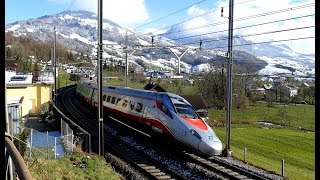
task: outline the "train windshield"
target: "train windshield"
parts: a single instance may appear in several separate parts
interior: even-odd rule
[[[198,117],[194,111],[191,106],[184,104],[174,104],[175,107],[179,116],[184,117],[190,118],[193,119],[199,118]]]

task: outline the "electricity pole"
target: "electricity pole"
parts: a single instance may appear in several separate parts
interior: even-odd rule
[[[229,21],[228,40],[228,50],[227,54],[228,60],[228,67],[227,90],[227,108],[226,127],[226,145],[225,150],[226,156],[231,156],[230,141],[231,118],[232,98],[232,78],[233,58],[232,44],[233,38],[233,6],[234,2],[233,0],[229,0]]]
[[[98,39],[98,72],[97,80],[98,84],[98,119],[99,139],[99,155],[105,156],[104,155],[104,134],[103,129],[104,131],[103,124],[103,113],[102,94],[102,44],[102,33],[103,27],[102,29],[103,23],[103,18],[102,11],[103,5],[102,0],[98,0],[98,35],[97,33]]]
[[[127,32],[126,30],[125,43],[125,87],[128,87],[128,53],[127,38]]]
[[[56,29],[54,26],[54,44],[53,53],[54,69],[54,103],[56,106]]]

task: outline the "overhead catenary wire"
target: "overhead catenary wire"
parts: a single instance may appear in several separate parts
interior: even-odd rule
[[[171,27],[173,27],[177,25],[182,24],[186,22],[190,21],[199,17],[201,17],[209,14],[222,7],[217,7],[218,8],[215,8],[209,11],[197,16],[191,18],[181,22],[165,27],[153,32],[151,32],[151,34],[155,34],[157,32],[167,29]],[[236,3],[233,5],[245,3],[252,1],[256,1],[254,0],[246,0],[248,1],[244,1],[237,3]],[[223,6],[223,7],[227,7],[228,6]]]
[[[259,26],[264,25],[276,23],[292,20],[303,18],[314,16],[316,14],[310,14],[308,15],[300,16],[289,18],[278,20],[272,21],[261,23],[250,25],[240,27],[236,28],[233,28],[233,30],[236,30],[246,28]],[[187,39],[185,38],[194,37],[206,35],[218,33],[228,31],[226,28],[226,30],[222,30],[218,31],[210,32],[202,34],[195,35],[183,37],[178,38],[174,39],[170,39],[172,40]],[[187,31],[189,31],[189,29],[185,29],[184,32]],[[166,34],[173,34],[177,32],[170,33],[172,32]],[[199,29],[203,28],[204,27],[199,27]],[[210,24],[210,26],[213,26],[213,24]],[[194,29],[193,27],[192,31]],[[208,26],[207,24],[206,26]]]
[[[262,44],[270,43],[279,42],[291,41],[298,40],[308,39],[315,38],[315,36],[310,36],[306,37],[295,38],[287,39],[278,40],[268,41],[261,42],[251,43],[244,44],[232,45],[234,46],[245,46],[249,45]],[[219,46],[221,47],[207,48],[208,49],[220,49],[228,47],[226,46]]]
[[[254,15],[244,17],[236,19],[234,19],[234,22],[246,20],[254,18],[262,17],[270,15],[272,15],[289,11],[301,9],[313,6],[316,4],[314,3],[308,3],[310,4],[306,4],[293,7],[289,8],[280,9],[280,10],[271,11]],[[205,28],[213,26],[220,25],[228,23],[228,21],[220,21],[222,22],[217,22],[212,24],[195,27],[193,27],[182,30],[177,31],[169,32],[158,34],[155,36],[161,36],[171,34],[179,33],[192,30]],[[186,22],[190,21],[198,17],[200,17],[208,14],[206,13],[203,14],[190,19],[183,21],[179,23],[174,24],[153,32],[152,34],[159,31],[173,27],[177,25],[182,24]]]
[[[314,25],[312,26],[308,26],[293,28],[288,29],[284,29],[272,31],[258,33],[252,34],[241,35],[235,36],[233,37],[236,38],[247,37],[261,35],[276,33],[289,31],[305,29],[316,27]],[[226,38],[212,39],[202,39],[202,42],[211,42],[216,41],[227,40],[228,38],[227,36]],[[195,42],[180,44],[182,45],[186,45],[195,44],[199,43],[199,41],[195,41]]]

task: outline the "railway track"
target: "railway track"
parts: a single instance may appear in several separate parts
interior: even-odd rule
[[[124,159],[136,168],[140,172],[149,179],[164,179],[168,180],[175,179],[184,179],[184,177],[172,171],[168,171],[165,167],[160,166],[149,158],[149,157],[141,155],[137,150],[133,148],[126,144],[122,143],[119,140],[116,135],[113,135],[105,131],[105,145],[109,151],[111,151]],[[74,119],[81,124],[82,127],[87,129],[92,135],[97,137],[97,128],[94,121],[95,118],[91,117],[89,118],[80,111],[79,108],[74,105],[71,100],[71,93],[67,91],[74,91],[74,89],[68,89],[62,96],[62,100],[65,107],[68,112],[68,114],[72,115]]]
[[[218,158],[213,158],[209,159],[201,157],[191,152],[176,150],[174,146],[165,148],[166,144],[153,142],[151,138],[140,134],[135,133],[128,128],[124,129],[121,125],[116,126],[109,123],[104,125],[105,133],[105,143],[106,149],[127,162],[148,179],[272,179],[236,166],[229,164]],[[78,119],[82,127],[87,129],[91,133],[96,136],[97,129],[96,125],[95,116],[91,110],[81,105],[81,101],[73,97],[71,88],[63,97],[64,104],[67,104],[68,113],[73,114],[74,118]]]

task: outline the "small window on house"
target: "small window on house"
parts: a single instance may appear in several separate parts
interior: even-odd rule
[[[115,104],[116,98],[117,97],[112,97],[111,99],[111,103],[114,104]]]
[[[112,96],[108,95],[107,100],[107,102],[110,102],[111,97]]]
[[[141,112],[141,111],[143,107],[142,103],[137,103],[137,105],[135,109],[136,112]]]
[[[132,109],[133,111],[135,104],[135,102],[131,101],[130,102],[130,107],[129,105],[131,111]]]
[[[103,101],[107,100],[106,99],[106,95],[103,95]]]

